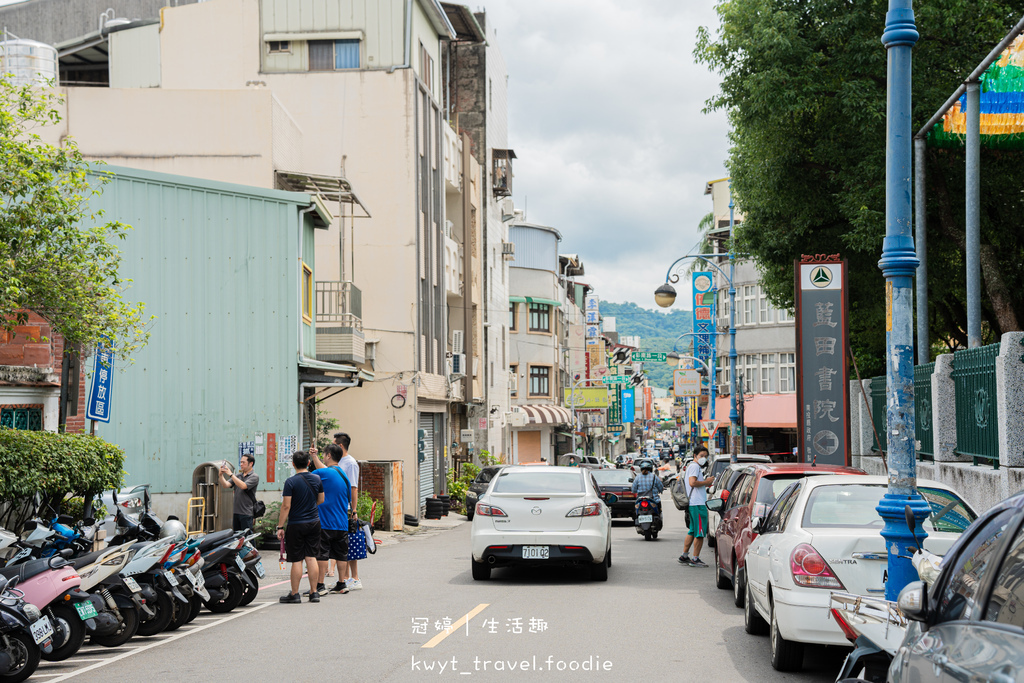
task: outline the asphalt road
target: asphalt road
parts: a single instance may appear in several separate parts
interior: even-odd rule
[[[469,523],[449,530],[433,530],[383,548],[360,565],[365,590],[325,597],[320,604],[282,605],[276,602],[286,587],[270,585],[283,578],[276,561],[267,553],[269,574],[259,597],[248,609],[225,615],[204,614],[193,626],[160,639],[136,639],[117,653],[91,651],[60,666],[40,669],[40,681],[196,680],[288,681],[306,679],[349,681],[534,680],[819,681],[834,681],[846,651],[809,647],[801,674],[779,674],[770,667],[768,639],[744,634],[742,611],[732,605],[731,592],[715,589],[712,570],[687,568],[677,564],[684,533],[682,515],[669,505],[666,527],[657,542],[645,542],[626,521],[615,522],[612,565],[608,583],[590,582],[586,571],[495,569],[489,582],[474,582],[470,576]],[[445,623],[460,625],[444,637]],[[712,562],[713,554],[705,548],[704,559]],[[472,613],[465,626],[459,620]]]

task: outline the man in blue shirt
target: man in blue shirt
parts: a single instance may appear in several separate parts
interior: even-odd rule
[[[339,577],[344,576],[348,553],[348,539],[350,500],[352,485],[344,471],[339,467],[339,463],[344,456],[343,450],[337,444],[330,444],[326,447],[324,462],[320,460],[315,445],[309,449],[315,468],[312,473],[320,477],[324,492],[324,502],[319,508],[321,524],[320,551],[318,559],[320,577],[325,577],[330,560],[335,560],[339,570]],[[331,593],[347,594],[348,590],[343,581],[339,581],[330,589]],[[324,591],[325,585],[321,582],[317,588],[318,593]]]
[[[632,484],[632,491],[638,498],[643,497],[649,497],[658,502],[660,507],[660,498],[659,494],[664,490],[664,486],[661,480],[653,474],[653,462],[645,460],[640,463],[641,474],[636,477]]]

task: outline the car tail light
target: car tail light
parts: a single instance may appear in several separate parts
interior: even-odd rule
[[[859,635],[854,631],[838,609],[832,608],[830,611],[846,638],[851,642],[855,642]]]
[[[489,546],[487,550],[496,551],[501,551],[510,550],[512,546],[506,545],[501,545],[497,546]]]
[[[596,516],[601,513],[601,503],[593,503],[583,506],[579,506],[571,510],[566,515],[566,517],[577,517]]]
[[[476,509],[476,514],[482,516],[507,517],[507,514],[502,509],[495,506],[487,505],[482,503],[478,503]]]
[[[794,581],[798,586],[831,589],[843,589],[844,586],[818,552],[810,544],[802,543],[795,548],[791,555],[791,572]]]

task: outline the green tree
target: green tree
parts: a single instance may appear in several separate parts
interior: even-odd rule
[[[879,0],[732,0],[717,4],[721,24],[714,36],[706,29],[700,29],[695,56],[722,76],[721,92],[706,103],[709,110],[727,109],[732,127],[729,167],[734,195],[746,218],[735,235],[741,249],[754,255],[762,272],[762,282],[775,306],[793,307],[793,263],[801,254],[840,253],[849,260],[851,343],[863,374],[879,374],[883,370],[884,322],[883,279],[877,267],[884,237],[886,52],[879,42],[888,3]],[[1003,0],[935,0],[916,4],[916,20],[921,37],[914,52],[913,120],[920,127],[1019,18],[1020,4]],[[983,156],[982,247],[984,283],[988,297],[983,315],[991,336],[1017,327],[1024,289],[1020,224],[1022,167],[1020,153],[985,149]],[[929,192],[929,280],[932,338],[965,344],[965,286],[962,261],[963,211],[963,151],[931,148],[928,154]],[[1006,230],[1007,220],[1018,229]]]
[[[67,347],[91,347],[107,339],[124,359],[146,343],[148,336],[143,320],[144,305],[126,302],[122,297],[130,282],[119,277],[120,254],[114,241],[124,239],[130,227],[117,222],[99,223],[100,215],[89,213],[88,198],[100,192],[105,179],[92,171],[71,139],[57,146],[42,143],[37,130],[59,122],[59,97],[51,88],[14,85],[8,77],[0,77],[0,258],[0,330],[8,331],[25,322],[30,310],[45,318],[55,331],[64,337]]]

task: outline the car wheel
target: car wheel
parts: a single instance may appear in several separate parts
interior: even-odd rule
[[[786,640],[781,636],[778,626],[777,614],[772,601],[770,607],[771,623],[770,634],[771,662],[774,669],[785,672],[795,672],[802,669],[803,653],[803,644]]]
[[[734,557],[733,564],[734,569],[733,578],[733,591],[734,603],[736,607],[743,608],[745,603],[745,584],[743,580],[741,568],[738,567]]]
[[[591,564],[591,579],[595,581],[607,581],[608,577],[608,566],[607,562],[603,562],[596,564]]]
[[[472,521],[474,517],[475,511],[475,506],[471,507],[473,508],[468,508],[466,514],[466,516],[468,521]]]
[[[710,547],[715,548],[716,546],[716,537],[710,533],[709,533],[707,537],[707,543]]]
[[[716,587],[723,590],[729,588],[731,582],[725,574],[722,568],[717,547],[715,547],[714,553],[714,557],[716,573]]]
[[[490,579],[491,568],[485,564],[477,561],[471,558],[472,570],[472,576],[474,580],[481,581]]]
[[[744,582],[745,586],[744,625],[746,633],[753,635],[764,635],[767,631],[767,624],[757,611],[751,593],[749,580]]]
[[[613,566],[612,565],[612,552],[611,547],[609,547],[606,553],[606,565],[609,567]]]

